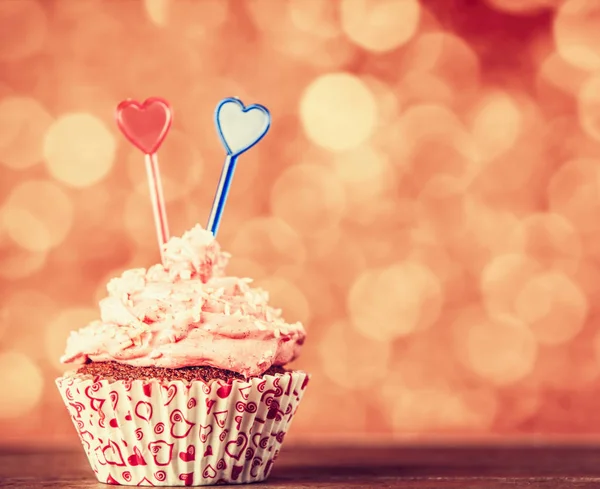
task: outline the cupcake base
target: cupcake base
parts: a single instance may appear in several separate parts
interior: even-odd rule
[[[108,484],[143,486],[191,486],[259,482],[268,477],[309,379],[305,372],[294,371],[243,380],[228,380],[194,381],[149,379],[113,380],[80,373],[67,374],[56,381],[97,479]]]
[[[228,370],[211,367],[186,367],[175,369],[171,368],[151,367],[136,367],[112,361],[109,362],[90,362],[80,367],[77,371],[78,374],[91,376],[98,379],[131,381],[141,379],[156,379],[162,381],[181,380],[188,381],[201,380],[205,382],[209,382],[213,380],[219,380],[229,382],[235,380],[245,380],[241,374]],[[272,366],[260,376],[281,374],[286,373],[284,367]]]

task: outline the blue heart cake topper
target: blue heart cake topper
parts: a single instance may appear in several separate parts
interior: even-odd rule
[[[262,105],[254,104],[246,107],[238,98],[225,98],[217,106],[215,112],[215,122],[218,134],[226,150],[227,154],[207,224],[207,228],[216,236],[231,183],[237,159],[240,155],[258,143],[265,135],[270,128],[271,118],[269,111]]]
[[[229,155],[239,155],[249,149],[261,140],[267,132],[270,126],[271,119],[269,111],[262,105],[254,104],[247,107],[237,98],[227,98],[218,103],[215,113],[215,122],[219,136],[226,150]]]

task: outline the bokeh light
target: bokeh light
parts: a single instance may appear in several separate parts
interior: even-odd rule
[[[41,292],[30,288],[22,287],[17,290],[11,292],[4,295],[0,298],[0,303],[2,308],[5,313],[6,326],[11,328],[13,332],[18,330],[23,332],[32,331],[40,331],[57,312],[58,304],[47,295]],[[13,336],[12,341],[18,340],[18,336]],[[4,345],[9,342],[3,342]]]
[[[352,329],[350,325],[344,322],[331,325],[328,329],[319,345],[319,352],[324,371],[331,381],[347,389],[358,390],[370,387],[375,383],[387,377],[391,351],[391,342],[373,340],[363,336]],[[359,363],[355,357],[355,350],[360,349],[362,357]]]
[[[572,223],[559,214],[547,213],[532,213],[518,223],[511,231],[508,237],[510,248],[514,251],[525,254],[530,257],[535,259],[545,267],[563,270],[572,272],[578,269],[582,255],[582,245],[576,230]]]
[[[65,115],[57,119],[47,132],[44,145],[44,153],[49,171],[57,179],[74,187],[85,187],[95,184],[106,176],[113,165],[116,147],[115,138],[108,130],[102,121],[89,114],[82,113]]]
[[[21,0],[19,1],[8,1],[0,3],[0,61],[14,61],[37,54],[43,48],[48,29],[46,14],[41,4],[35,0]]]
[[[9,281],[26,278],[40,271],[46,263],[47,255],[47,251],[32,251],[14,246],[14,242],[8,234],[3,221],[0,218],[0,277]],[[3,328],[0,320],[0,330]]]
[[[338,323],[331,326],[319,346],[321,359],[325,373],[334,383],[351,390],[356,390],[370,387],[388,375],[388,366],[390,358],[391,346],[388,341],[378,341],[367,338],[355,332],[348,323]],[[361,362],[357,362],[354,353],[359,347],[363,355]]]
[[[124,98],[166,97],[174,108],[174,123],[158,154],[171,235],[176,235],[207,219],[224,156],[212,119],[219,98],[233,96],[269,107],[273,118],[269,135],[239,160],[218,237],[223,249],[232,254],[227,274],[254,279],[253,286],[265,288],[288,321],[302,320],[309,333],[300,358],[291,365],[312,373],[312,381],[289,437],[299,441],[436,440],[440,434],[490,440],[529,436],[600,437],[597,384],[600,377],[600,338],[596,326],[600,297],[600,2],[587,0],[133,0],[129,2],[0,0],[0,384],[16,394],[0,401],[0,438],[36,444],[63,437],[75,445],[71,423],[53,384],[67,333],[98,317],[97,302],[106,296],[106,282],[129,268],[150,266],[160,260],[143,156],[117,131],[114,108]]]
[[[585,243],[590,236],[595,236],[600,227],[597,217],[600,210],[600,159],[586,158],[581,157],[563,163],[551,177],[547,191],[550,207],[556,213],[562,215],[576,228],[579,235]]]
[[[6,247],[0,249],[0,253],[2,257],[0,260],[0,276],[8,280],[22,279],[38,272],[42,269],[46,262],[47,256],[46,252],[32,252],[27,250],[11,248],[9,252]]]
[[[442,185],[437,183],[438,195],[440,187],[447,193],[454,193],[466,187],[473,179],[479,170],[480,153],[468,132],[456,115],[445,107],[433,104],[421,104],[412,106],[403,113],[394,132],[398,150],[406,155],[396,163],[407,164],[407,179],[411,184],[412,189],[421,192],[426,191],[429,184],[442,181]]]
[[[582,126],[586,133],[595,140],[600,141],[600,75],[595,75],[586,81],[579,92],[579,114]]]
[[[402,433],[416,435],[424,429],[432,429],[439,433],[457,432],[461,433],[484,429],[490,424],[493,417],[495,406],[495,401],[493,397],[483,398],[484,403],[472,401],[459,395],[451,388],[439,388],[419,389],[403,391],[403,395],[399,396],[396,391],[392,403],[392,420],[394,429]]]
[[[150,20],[159,26],[164,26],[167,24],[169,17],[169,4],[173,3],[168,0],[144,0],[144,6],[147,14]]]
[[[348,73],[332,73],[317,78],[306,88],[300,104],[299,111],[304,130],[311,140],[322,147],[336,151],[345,150],[358,146],[367,140],[374,130],[377,119],[376,103],[373,95],[364,82],[355,76]]]
[[[345,34],[356,44],[370,51],[381,52],[393,50],[409,41],[416,33],[420,18],[420,5],[418,0],[341,0],[340,8],[341,12],[341,24]]]
[[[491,315],[501,316],[514,314],[514,308],[518,294],[524,285],[535,276],[538,271],[542,269],[540,264],[535,260],[524,255],[516,254],[497,255],[484,266],[480,278],[480,286],[486,308]]]
[[[597,26],[600,19],[600,3],[586,0],[566,0],[558,10],[554,22],[554,38],[559,54],[566,60],[576,66],[591,71],[600,70],[600,31]]]
[[[390,340],[408,335],[418,330],[428,328],[438,319],[443,301],[443,293],[438,278],[427,268],[415,262],[397,263],[384,270],[369,270],[360,275],[353,285],[348,296],[348,304],[352,325],[365,336],[377,340]]]
[[[288,0],[288,11],[292,24],[300,30],[313,33],[319,37],[326,39],[330,39],[335,38],[341,34],[341,30],[338,21],[337,5],[332,2],[327,2],[317,1],[307,2],[303,0]]]
[[[304,324],[310,324],[311,315],[310,306],[303,293],[295,284],[279,276],[264,278],[256,281],[253,285],[262,289],[269,293],[270,303],[275,307],[286,311],[286,318],[291,322],[301,321]]]
[[[527,376],[534,368],[537,352],[537,344],[534,336],[526,324],[508,316],[489,316],[481,311],[473,310],[466,310],[453,324],[457,341],[460,341],[459,353],[465,353],[459,357],[471,371],[492,384],[503,386],[513,384]]]
[[[557,52],[553,51],[544,60],[539,68],[538,81],[539,86],[538,91],[541,98],[544,94],[542,85],[546,84],[557,89],[550,92],[548,96],[544,97],[543,101],[547,103],[553,102],[552,100],[548,100],[551,95],[556,99],[557,91],[568,98],[561,100],[565,105],[571,103],[570,97],[579,91],[581,86],[588,77],[589,73],[582,69],[570,64],[562,57]]]
[[[538,273],[523,286],[516,297],[515,306],[515,313],[523,322],[529,325],[540,343],[547,344],[559,344],[570,340],[580,332],[584,325],[589,309],[587,300],[583,293],[569,277],[559,272]]]
[[[5,389],[5,395],[0,397],[0,419],[15,418],[26,415],[31,412],[39,401],[43,391],[43,378],[41,369],[27,356],[16,351],[5,351],[0,354],[0,377],[2,380],[2,388]]]
[[[392,193],[394,186],[394,171],[387,155],[370,146],[365,145],[350,151],[337,154],[333,161],[334,168],[337,179],[343,183],[346,199],[346,219],[366,224],[373,221],[376,217],[374,213],[377,209],[371,204]]]
[[[231,263],[235,268],[237,261],[243,262],[239,266],[240,271],[245,270],[244,264],[250,261],[263,264],[262,269],[266,273],[273,274],[280,266],[293,265],[302,266],[306,263],[307,254],[299,235],[291,226],[281,219],[273,217],[266,217],[244,221],[237,230],[229,248],[232,254]],[[252,271],[259,272],[253,267],[244,272],[250,277],[261,279],[261,275],[252,275]]]
[[[290,0],[282,2],[273,2],[269,0],[259,0],[244,3],[252,20],[252,25],[263,33],[259,41],[265,53],[275,52],[283,55],[289,64],[288,76],[298,76],[306,80],[310,79],[309,72],[299,70],[300,66],[308,66],[317,67],[321,70],[333,70],[343,66],[351,59],[354,53],[354,48],[341,34],[339,23],[339,6],[330,2]],[[278,84],[277,95],[287,94],[293,86],[284,84]],[[268,65],[271,57],[267,57],[263,62]]]
[[[429,84],[424,87],[414,86],[415,90],[429,103],[435,102],[436,92],[429,98],[426,91],[428,87],[435,87],[436,91],[450,92],[444,95],[451,95],[452,105],[463,106],[463,100],[469,101],[476,94],[480,84],[481,68],[479,59],[473,47],[460,37],[453,33],[440,30],[424,32],[415,38],[414,42],[408,45],[402,64],[403,73],[424,73],[430,75]],[[402,90],[399,96],[409,98],[411,92],[406,93]]]
[[[345,207],[345,194],[343,188],[333,172],[325,167],[306,164],[291,167],[281,174],[273,186],[271,194],[271,203],[273,214],[287,222],[295,230],[304,235],[321,230],[326,230],[337,224],[341,220]]]
[[[24,97],[7,97],[0,100],[0,162],[12,169],[23,170],[42,162],[44,136],[52,122],[52,118],[45,108],[35,99]]]
[[[511,148],[515,143],[521,129],[522,116],[516,101],[511,98],[508,93],[496,92],[483,97],[474,117],[472,130],[479,149],[488,158],[494,157]]]
[[[73,205],[67,194],[57,185],[50,181],[38,180],[30,180],[15,187],[9,195],[4,206],[1,210],[1,215],[3,223],[8,235],[20,246],[30,251],[45,251],[60,244],[65,238],[71,227],[73,218]]]
[[[220,27],[227,19],[229,11],[229,2],[225,2],[218,0],[205,0],[201,2],[197,2],[193,0],[177,0],[173,1],[155,0],[143,0],[144,7],[149,19],[155,24],[160,27],[168,26],[172,28],[177,28],[181,30],[181,34],[188,38],[192,39],[206,35],[213,29]]]

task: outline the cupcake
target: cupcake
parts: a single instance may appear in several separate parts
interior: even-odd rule
[[[180,237],[171,238],[164,247],[163,263],[151,267],[128,270],[107,284],[108,295],[100,303],[100,318],[70,335],[62,361],[74,368],[56,381],[93,470],[100,482],[123,485],[190,486],[262,481],[269,475],[309,379],[305,372],[284,369],[286,365],[297,357],[305,338],[305,331],[301,323],[289,324],[281,318],[281,311],[268,306],[268,293],[251,286],[251,279],[226,276],[225,270],[229,255],[222,251],[211,233],[197,226]]]

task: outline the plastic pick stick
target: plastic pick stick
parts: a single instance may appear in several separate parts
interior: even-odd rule
[[[255,104],[247,107],[237,98],[226,98],[218,104],[215,113],[215,122],[218,134],[227,153],[209,217],[207,228],[216,236],[222,216],[238,157],[259,142],[265,135],[270,127],[271,119],[270,113],[264,106]]]
[[[116,112],[117,125],[126,138],[137,148],[141,150],[144,154],[153,212],[161,256],[164,264],[163,248],[169,238],[169,231],[157,155],[156,153],[163,142],[170,128],[172,120],[172,111],[169,103],[160,98],[150,98],[142,103],[129,99],[121,102],[118,106]]]

